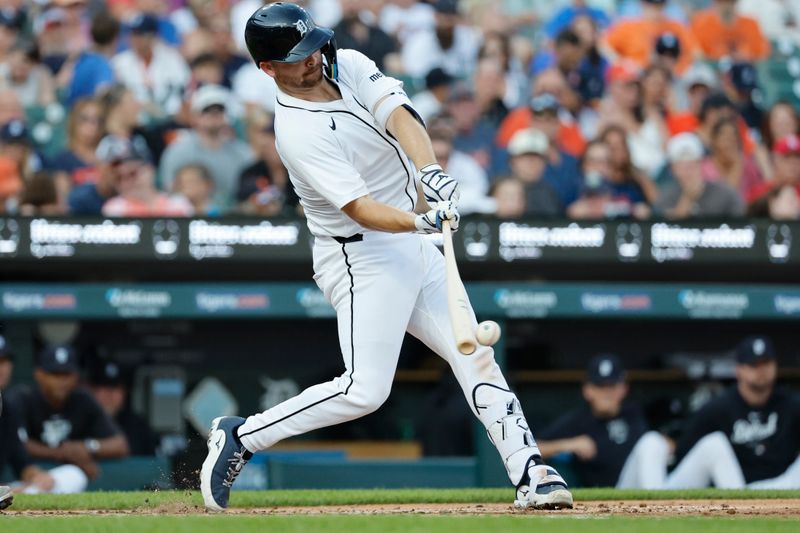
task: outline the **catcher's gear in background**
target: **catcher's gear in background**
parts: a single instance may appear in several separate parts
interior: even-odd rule
[[[258,66],[263,61],[273,61],[285,63],[293,63],[303,60],[316,51],[321,50],[326,63],[324,70],[329,79],[337,79],[337,70],[336,47],[333,30],[316,26],[313,20],[306,10],[294,4],[278,2],[261,7],[248,19],[245,29],[245,41],[250,54]]]
[[[457,231],[459,224],[460,216],[454,203],[449,201],[439,202],[439,206],[423,214],[417,215],[415,222],[416,227],[419,233],[442,233],[442,223],[446,220],[450,222],[451,231]]]
[[[436,164],[431,164],[422,168],[418,174],[419,179],[422,184],[423,192],[427,202],[432,208],[436,208],[439,202],[444,202],[449,201],[457,204],[459,197],[458,182],[449,175],[445,173],[440,165]]]

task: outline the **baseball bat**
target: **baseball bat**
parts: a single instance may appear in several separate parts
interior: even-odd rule
[[[475,351],[477,344],[472,324],[469,302],[458,271],[453,248],[452,235],[449,221],[444,221],[442,225],[443,243],[445,260],[448,304],[451,324],[459,352],[465,355],[470,355]]]

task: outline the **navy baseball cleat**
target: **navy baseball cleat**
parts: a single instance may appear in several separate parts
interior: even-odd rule
[[[13,493],[10,487],[6,486],[0,486],[0,511],[7,508],[12,504],[13,500]]]
[[[516,494],[515,507],[520,508],[549,509],[573,509],[573,498],[565,481],[556,470],[549,466],[542,464],[530,464],[526,474],[517,489]]]
[[[247,450],[234,435],[234,430],[246,420],[240,417],[228,417],[219,417],[213,420],[207,443],[208,447],[208,454],[202,466],[200,477],[202,494],[206,508],[213,511],[222,511],[227,508],[231,486],[248,460],[252,457],[252,453]]]

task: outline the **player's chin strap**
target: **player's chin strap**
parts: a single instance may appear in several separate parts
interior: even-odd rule
[[[338,72],[337,49],[335,38],[331,36],[331,39],[320,49],[323,57],[323,66],[324,74],[330,79],[334,81],[338,81]]]
[[[480,419],[486,428],[488,436],[500,454],[509,477],[512,483],[517,486],[526,479],[528,468],[531,460],[535,463],[541,462],[541,454],[526,421],[519,402],[513,393],[487,384],[482,384],[477,386],[474,392],[475,404]],[[482,395],[485,403],[481,402]]]

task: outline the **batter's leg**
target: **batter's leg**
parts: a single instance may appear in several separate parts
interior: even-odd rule
[[[450,365],[473,412],[484,426],[490,439],[498,450],[511,481],[518,489],[518,504],[524,506],[528,504],[538,507],[572,507],[572,499],[561,476],[553,469],[541,462],[541,455],[515,394],[510,389],[495,359],[493,348],[479,345],[472,355],[464,356],[457,349],[449,317],[447,301],[444,259],[440,251],[427,240],[423,247],[426,276],[407,330],[446,360]],[[471,308],[473,327],[478,325]]]
[[[745,487],[745,480],[736,456],[725,434],[721,432],[714,432],[703,437],[693,446],[672,472],[668,475],[665,488],[674,489],[704,488],[712,485],[718,488],[737,489]]]

